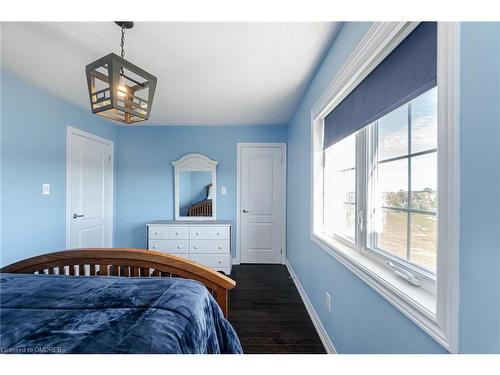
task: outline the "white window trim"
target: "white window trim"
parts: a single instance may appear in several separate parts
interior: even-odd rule
[[[311,239],[370,286],[449,351],[453,353],[458,352],[458,317],[459,295],[458,263],[459,209],[459,130],[458,126],[459,112],[459,27],[458,23],[438,23],[438,53],[437,70],[438,92],[438,191],[443,192],[438,202],[439,219],[438,224],[438,248],[437,271],[438,277],[436,297],[426,295],[397,277],[385,267],[339,241],[334,241],[321,234],[320,227],[323,215],[323,128],[324,118],[408,35],[418,26],[418,22],[377,22],[369,31],[311,109],[311,212],[310,223]],[[435,301],[435,309],[429,308]]]

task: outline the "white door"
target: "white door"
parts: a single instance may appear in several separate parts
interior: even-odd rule
[[[285,209],[286,195],[285,182],[285,144],[239,144],[239,179],[238,183],[239,195],[239,222],[241,263],[284,263],[283,255],[285,236]]]
[[[68,170],[67,203],[67,248],[93,247],[112,247],[112,230],[113,158],[113,143],[109,141],[74,128],[68,127],[68,136],[67,143],[68,151],[67,156]]]

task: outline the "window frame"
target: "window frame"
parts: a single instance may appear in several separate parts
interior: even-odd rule
[[[408,145],[407,154],[386,158],[381,161],[375,161],[373,157],[375,153],[375,145],[379,140],[379,120],[367,126],[367,131],[366,135],[368,144],[368,150],[367,158],[368,168],[384,163],[388,163],[400,160],[406,160],[408,164],[408,180],[407,184],[408,188],[407,192],[408,206],[404,208],[400,208],[387,206],[381,207],[384,209],[394,211],[404,212],[407,217],[407,249],[406,247],[407,260],[399,258],[388,251],[376,246],[377,239],[374,230],[368,230],[369,239],[366,242],[364,248],[375,253],[404,268],[424,279],[426,283],[436,283],[436,273],[410,261],[411,245],[411,214],[422,214],[438,216],[437,207],[435,211],[429,210],[420,210],[411,207],[412,201],[412,159],[421,156],[435,154],[437,159],[438,151],[437,147],[413,152],[412,147],[413,120],[412,117],[412,101],[404,105],[408,107],[408,121],[407,125],[408,137],[407,136]],[[375,183],[372,181],[367,184],[367,192],[374,196],[374,191]],[[363,211],[370,212],[374,209],[370,204],[370,199],[367,199],[367,204]],[[367,222],[365,227],[369,228],[371,223]],[[421,94],[425,94],[431,90],[438,88],[435,87]]]
[[[356,225],[356,247],[325,235],[322,228],[323,208],[323,128],[324,118],[408,35],[418,26],[419,22],[378,22],[372,27],[311,109],[311,239],[329,254],[342,263],[426,332],[450,352],[458,352],[458,242],[459,224],[458,115],[459,27],[457,23],[438,23],[438,151],[438,206],[439,218],[437,226],[438,246],[436,277],[416,267],[409,267],[394,257],[395,264],[418,274],[423,279],[422,288],[417,288],[394,275],[394,270],[387,267],[387,253],[382,254],[375,249],[367,250],[366,239],[360,225]],[[367,206],[367,196],[358,192],[368,191],[368,182],[363,178],[356,178],[356,219],[360,208]],[[361,158],[366,162],[368,128],[364,128],[357,136],[356,145]],[[367,162],[355,163],[361,177],[366,175]],[[363,227],[367,227],[367,220],[364,214]]]
[[[355,154],[356,185],[355,206],[355,235],[354,242],[338,234],[325,233],[334,243],[338,241],[345,245],[353,248],[380,264],[385,266],[389,262],[415,276],[420,282],[420,287],[426,290],[426,292],[435,296],[436,280],[436,274],[422,267],[407,260],[400,258],[381,248],[374,246],[374,232],[371,228],[371,221],[366,213],[373,211],[371,201],[374,194],[374,183],[369,180],[369,170],[375,167],[376,163],[373,159],[373,147],[377,141],[377,131],[378,121],[375,122],[362,129],[355,134],[356,139]],[[407,154],[386,160],[398,159],[407,160],[421,153],[412,154],[409,150]],[[400,210],[408,215],[416,211],[408,207]],[[327,149],[323,149],[323,169],[326,165],[326,156]],[[408,185],[410,185],[411,177],[409,174],[408,179]],[[323,173],[323,186],[325,187],[325,177]],[[426,150],[423,154],[434,152]],[[432,214],[437,216],[437,212],[432,212]],[[411,234],[407,233],[407,240]],[[409,131],[411,130],[409,123],[408,125]],[[408,138],[408,142],[411,142],[411,138]],[[394,271],[394,267],[389,268]],[[408,172],[411,173],[410,167]]]
[[[401,160],[406,160],[408,164],[408,188],[407,192],[408,205],[406,208],[386,207],[381,208],[403,212],[407,215],[407,259],[402,259],[392,254],[388,251],[376,246],[376,236],[374,231],[369,229],[372,225],[365,213],[374,211],[370,198],[367,196],[366,205],[363,209],[365,215],[367,232],[361,240],[364,241],[362,248],[366,251],[371,252],[373,256],[377,256],[381,258],[385,261],[389,261],[417,276],[421,282],[423,287],[434,293],[436,284],[436,273],[410,261],[411,241],[411,213],[418,213],[438,216],[437,207],[436,211],[426,210],[419,210],[411,207],[412,192],[411,188],[412,176],[412,159],[419,156],[433,154],[438,155],[437,147],[416,152],[412,152],[412,139],[411,102],[407,103],[409,112],[408,127],[408,150],[406,154],[383,159],[382,162],[373,160],[374,147],[378,142],[378,120],[368,126],[365,130],[365,135],[368,149],[366,157],[367,168],[376,167],[381,163],[386,163]],[[368,181],[366,187],[366,193],[375,196],[374,188],[376,184],[372,181]],[[367,170],[364,174],[368,175]]]

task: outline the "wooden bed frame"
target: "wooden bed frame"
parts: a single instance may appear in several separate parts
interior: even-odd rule
[[[150,250],[127,248],[90,248],[86,249],[74,249],[40,255],[17,262],[0,269],[1,273],[40,274],[49,274],[73,276],[81,275],[100,276],[147,277],[179,277],[196,280],[203,283],[213,295],[226,317],[228,313],[228,291],[235,287],[235,281],[226,276],[211,269],[181,257]]]
[[[212,200],[205,200],[200,202],[199,202],[192,205],[188,210],[188,216],[207,216],[211,217],[212,215]]]

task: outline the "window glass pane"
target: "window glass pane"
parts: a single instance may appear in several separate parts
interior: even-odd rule
[[[355,169],[350,169],[345,171],[342,173],[342,178],[344,185],[343,189],[341,191],[342,194],[344,194],[343,198],[344,202],[355,203],[356,195],[355,193],[356,173]]]
[[[411,140],[411,152],[415,153],[432,149],[437,148],[437,86],[413,100],[411,104],[411,127],[412,131]]]
[[[337,152],[339,153],[338,160],[338,164],[340,169],[344,170],[351,169],[355,168],[356,164],[356,135],[354,134],[344,139],[339,142],[340,143]]]
[[[436,250],[437,246],[436,241],[436,237],[437,219],[435,215],[417,214],[412,212],[411,217],[411,237],[410,241],[411,245],[410,261],[433,272],[436,272]]]
[[[355,204],[344,204],[343,216],[340,221],[339,225],[345,226],[339,231],[339,235],[351,241],[355,242],[355,212],[356,208]]]
[[[408,106],[407,104],[386,115],[378,120],[378,134],[377,157],[379,161],[408,154]]]
[[[398,257],[405,259],[407,258],[407,212],[395,210],[381,209],[376,211],[374,228],[376,236],[376,247],[386,251]]]
[[[380,249],[432,272],[436,272],[436,261],[437,245],[436,241],[437,223],[437,151],[437,88],[433,88],[407,104],[388,114],[371,125],[370,131],[375,137],[369,139],[368,150],[369,160],[373,162],[374,174],[369,176],[368,207],[373,213],[369,221],[368,246]],[[411,138],[407,133],[410,120]],[[416,153],[424,153],[418,156],[409,156]],[[407,195],[411,189],[411,198]],[[430,212],[412,212],[413,210]],[[407,147],[410,139],[411,145]]]
[[[414,157],[411,158],[411,169],[412,173],[411,178],[411,207],[415,209],[424,210],[430,210],[435,211],[437,208],[437,154],[434,152],[432,153]]]
[[[376,196],[376,200],[375,204],[376,208],[383,206],[397,207],[406,208],[408,205],[408,159],[404,159],[378,164],[377,171],[377,175],[375,184]]]
[[[324,229],[327,234],[340,236],[351,241],[355,242],[355,215],[356,209],[355,205],[356,195],[355,144],[356,135],[354,134],[336,143],[325,150],[324,189]]]

